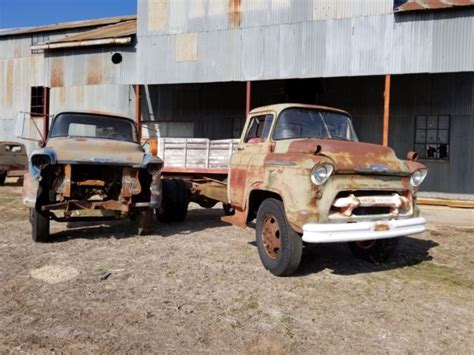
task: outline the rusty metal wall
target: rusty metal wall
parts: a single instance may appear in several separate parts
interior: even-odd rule
[[[138,60],[137,73],[139,82],[149,84],[260,80],[295,78],[328,77],[438,72],[474,71],[474,23],[473,18],[474,8],[453,11],[411,14],[393,14],[392,9],[393,3],[364,1],[347,2],[289,1],[202,0],[198,1],[140,0],[138,10]],[[193,32],[195,41],[188,41],[188,47],[197,48],[197,54],[187,60],[181,60],[177,54],[181,35]],[[343,3],[352,5],[344,7]]]
[[[255,27],[304,22],[325,19],[336,19],[387,14],[393,12],[393,0],[243,0],[138,0],[139,35],[146,35],[152,33],[168,33],[203,32],[238,28]]]
[[[72,49],[42,53],[31,53],[32,37],[28,36],[20,36],[0,37],[0,139],[17,140],[14,136],[14,119],[20,111],[29,112],[31,100],[31,86],[51,86],[50,113],[65,109],[96,110],[112,112],[130,117],[134,117],[134,108],[135,96],[131,86],[134,82],[136,62],[135,57],[135,46],[103,47],[92,47],[88,49]],[[77,33],[78,29],[49,35],[50,40],[63,38],[66,33]],[[114,65],[111,60],[112,54],[117,52],[122,55],[122,62]],[[35,132],[35,128],[31,125],[31,137]],[[29,148],[33,148],[34,144],[25,142]]]

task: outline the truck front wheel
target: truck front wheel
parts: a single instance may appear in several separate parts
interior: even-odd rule
[[[277,276],[285,276],[290,275],[295,272],[300,263],[302,254],[302,241],[300,236],[292,229],[287,220],[282,202],[273,198],[269,198],[264,201],[258,210],[256,228],[256,239],[260,258],[265,268],[273,274]]]
[[[354,256],[367,261],[372,262],[380,263],[385,261],[392,255],[396,248],[399,240],[399,238],[390,238],[388,239],[372,240],[356,242],[349,242],[349,247]]]
[[[31,208],[30,211],[31,215],[32,233],[32,238],[34,242],[47,242],[50,238],[50,222],[49,217],[42,214],[38,212],[36,208]]]

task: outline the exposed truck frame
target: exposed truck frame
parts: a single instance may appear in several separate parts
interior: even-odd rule
[[[212,207],[218,202],[222,202],[228,215],[222,220],[244,228],[256,217],[256,238],[260,257],[265,267],[275,275],[290,275],[297,269],[301,258],[303,243],[348,242],[354,255],[373,261],[383,261],[393,252],[399,237],[424,232],[425,220],[419,216],[419,211],[416,205],[416,193],[427,172],[426,166],[415,161],[418,156],[411,152],[405,161],[398,159],[392,149],[383,146],[358,142],[355,133],[350,137],[351,123],[345,123],[348,137],[330,136],[328,125],[335,126],[329,115],[342,122],[350,122],[349,113],[337,109],[311,105],[281,104],[254,109],[249,114],[239,143],[227,168],[164,167],[163,178],[182,178],[191,190],[191,200],[205,207]],[[290,116],[292,111],[294,116],[284,120],[298,120],[297,116],[309,112],[312,116],[307,117],[328,116],[323,122],[329,136],[321,137],[301,134],[287,137],[282,136],[283,115]]]

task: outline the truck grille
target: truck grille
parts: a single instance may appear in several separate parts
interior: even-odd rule
[[[336,221],[346,221],[371,219],[375,216],[385,218],[395,218],[413,215],[413,208],[412,197],[409,191],[385,191],[369,190],[367,191],[343,191],[338,194],[333,202],[330,210],[329,219]]]

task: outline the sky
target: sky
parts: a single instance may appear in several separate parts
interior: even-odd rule
[[[0,29],[9,28],[26,27],[89,19],[136,14],[137,0],[0,0]]]

